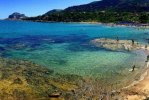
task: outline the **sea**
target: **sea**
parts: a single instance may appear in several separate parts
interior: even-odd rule
[[[149,38],[149,29],[135,27],[123,26],[111,26],[104,24],[99,24],[77,23],[43,23],[39,22],[21,21],[10,21],[6,20],[4,21],[0,21],[0,56],[6,58],[21,60],[26,60],[31,61],[40,65],[46,67],[55,71],[55,73],[66,74],[70,74],[77,75],[83,77],[97,78],[103,80],[107,80],[111,82],[122,82],[125,80],[129,81],[135,78],[135,76],[141,72],[145,65],[146,55],[143,51],[136,51],[132,52],[128,51],[115,51],[109,50],[102,48],[96,47],[91,44],[90,45],[90,41],[97,38],[106,38],[115,39],[117,38],[125,40],[134,40],[140,43],[144,44],[148,44]],[[134,73],[129,71],[134,64],[138,70]]]

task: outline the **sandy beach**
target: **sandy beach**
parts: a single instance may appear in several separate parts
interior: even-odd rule
[[[149,98],[149,62],[146,62],[145,66],[145,70],[144,68],[142,75],[140,76],[140,80],[136,81],[135,81],[131,84],[129,86],[125,87],[120,91],[122,91],[121,95],[122,95],[123,98],[124,96],[124,100],[148,100]],[[149,55],[149,49],[147,49],[145,53],[148,55]]]
[[[125,99],[123,100],[146,100],[147,99],[148,100],[149,94],[149,83],[148,85],[149,81],[149,73],[148,75],[149,71],[148,69],[146,74],[146,72],[143,74],[146,75],[143,80],[142,80],[130,87],[121,91],[125,92],[124,93],[124,97]]]

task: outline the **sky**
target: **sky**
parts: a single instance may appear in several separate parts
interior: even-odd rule
[[[98,1],[96,0],[0,0],[0,19],[7,18],[8,16],[9,15],[13,13],[13,12],[17,12],[25,14],[25,15],[31,17],[29,16],[34,16],[41,15],[45,13],[50,10],[55,9],[62,9],[66,8],[70,6],[84,4],[89,3],[94,1]]]

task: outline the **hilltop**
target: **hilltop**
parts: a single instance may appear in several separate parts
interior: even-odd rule
[[[149,10],[149,0],[103,0],[99,1],[96,1],[88,4],[76,6],[69,7],[64,10],[68,11],[72,11],[70,12],[75,11],[79,12],[82,11],[97,11],[108,10],[122,12],[120,11],[131,12],[143,12],[141,11],[145,12],[143,11],[148,12]]]
[[[13,20],[17,20],[21,19],[26,18],[25,14],[17,13],[19,12],[15,12],[13,13],[10,15],[9,15],[7,19]]]

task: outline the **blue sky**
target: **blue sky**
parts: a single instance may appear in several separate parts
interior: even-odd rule
[[[84,4],[94,1],[98,1],[96,0],[0,0],[0,19],[8,17],[8,15],[9,15],[14,12],[18,12],[26,14],[28,16],[35,16],[40,15],[47,12],[48,11],[52,9],[63,9],[69,6],[76,5]]]

